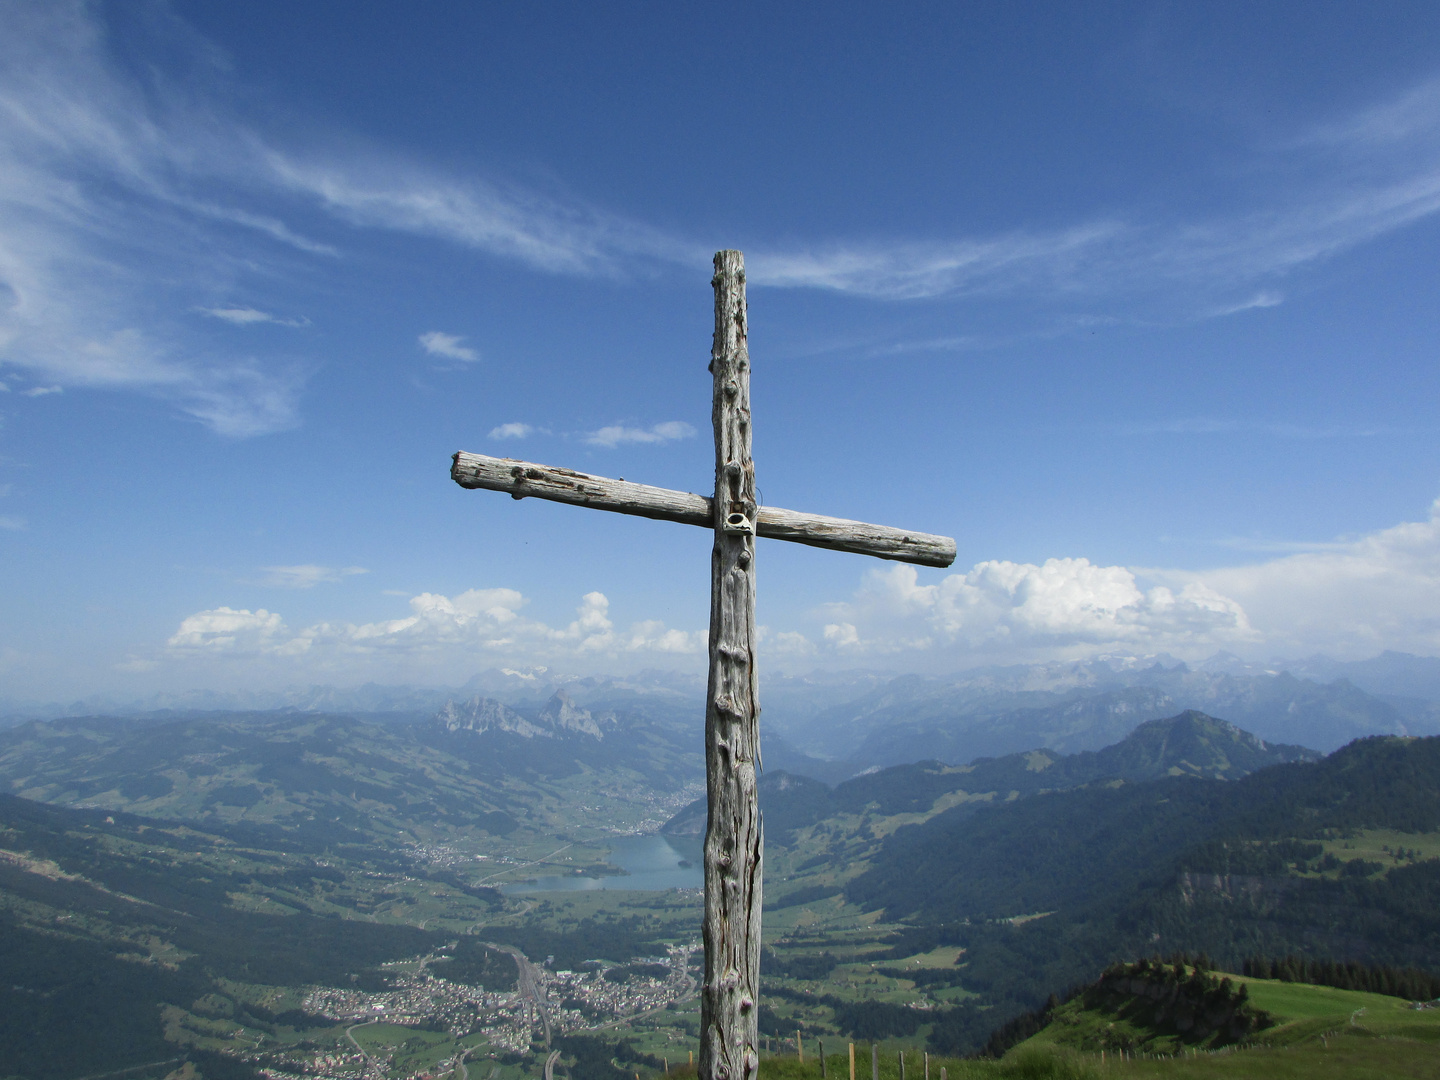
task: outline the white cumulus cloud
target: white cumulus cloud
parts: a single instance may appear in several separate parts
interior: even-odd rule
[[[521,422],[511,422],[495,426],[489,433],[489,438],[498,440],[509,439],[522,439],[527,437],[535,431],[534,426]]]
[[[1356,538],[1312,545],[1318,550],[1301,551],[1266,561],[1199,572],[1147,571],[1154,578],[1179,584],[1194,583],[1222,592],[1241,603],[1275,655],[1302,655],[1318,651],[1355,659],[1386,649],[1440,655],[1440,501],[1436,501],[1427,520],[1403,523]]]
[[[1102,648],[1126,647],[1144,651],[1242,645],[1258,639],[1241,605],[1198,580],[1174,588],[1162,584],[1142,589],[1133,570],[1118,566],[1097,566],[1083,558],[1052,558],[1040,565],[996,560],[979,563],[966,573],[949,574],[935,584],[920,584],[915,568],[903,565],[871,572],[854,600],[826,607],[825,643],[846,652],[875,654],[932,651],[953,655],[1002,655],[1018,660]]]
[[[508,663],[564,662],[573,666],[593,662],[606,666],[626,657],[672,657],[702,654],[706,639],[704,632],[675,629],[657,620],[641,620],[622,632],[610,618],[608,597],[598,591],[585,594],[568,624],[552,625],[523,615],[528,599],[516,589],[471,589],[453,596],[426,592],[410,598],[408,615],[365,623],[326,621],[292,630],[277,613],[222,607],[199,612],[185,619],[168,642],[169,661],[224,657],[244,662],[287,661],[307,670],[311,677],[325,671],[372,676],[376,665],[388,671],[413,675],[418,667],[470,671],[477,662]]]
[[[197,612],[183,620],[177,631],[166,643],[173,649],[254,652],[283,647],[285,627],[281,616],[262,609],[254,611],[223,607]]]
[[[1163,651],[1195,660],[1222,648],[1262,659],[1323,654],[1354,660],[1388,649],[1440,656],[1440,504],[1437,500],[1427,520],[1403,523],[1354,538],[1269,545],[1255,562],[1200,571],[1098,565],[1084,558],[1056,557],[1039,564],[994,560],[926,581],[909,565],[871,571],[852,599],[821,608],[821,648],[839,657],[908,655],[917,663],[954,669],[979,663],[1011,663],[1074,658],[1116,649],[1144,655]]]
[[[463,344],[464,336],[445,333],[437,330],[422,333],[418,340],[423,349],[431,355],[467,362],[478,361],[479,355],[474,349]]]

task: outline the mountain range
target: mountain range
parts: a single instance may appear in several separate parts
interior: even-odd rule
[[[1430,702],[1381,698],[1362,690],[1343,677],[1324,684],[1283,671],[1239,671],[1192,668],[1180,662],[1140,664],[1128,657],[1095,661],[979,670],[948,678],[904,676],[879,685],[860,696],[786,725],[766,743],[766,758],[777,767],[833,783],[869,769],[928,759],[954,764],[1039,747],[1068,754],[1114,744],[1144,722],[1192,709],[1226,718],[1268,742],[1305,745],[1328,752],[1353,739],[1378,734],[1428,734],[1440,731],[1440,716]]]
[[[1043,748],[952,766],[935,760],[881,768],[847,779],[832,788],[818,780],[778,770],[765,771],[757,784],[769,842],[790,842],[798,830],[838,815],[929,815],[945,809],[952,817],[965,817],[984,806],[1103,782],[1135,784],[1175,776],[1235,780],[1271,765],[1321,759],[1320,753],[1299,746],[1268,743],[1228,722],[1191,710],[1167,719],[1144,722],[1118,743],[1100,750],[1064,755]],[[707,803],[704,798],[693,801],[667,822],[662,831],[673,836],[704,836]]]
[[[1140,723],[1191,709],[1225,717],[1269,742],[1305,745],[1328,752],[1353,739],[1377,734],[1424,735],[1440,732],[1440,659],[1388,652],[1369,660],[1340,662],[1325,657],[1258,665],[1221,652],[1193,667],[1169,657],[1110,656],[1084,661],[976,669],[949,676],[893,676],[863,671],[815,672],[801,677],[761,673],[763,754],[767,766],[833,784],[870,769],[928,759],[954,764],[1041,747],[1064,754],[1100,749],[1123,738]],[[498,712],[483,722],[474,711],[486,700],[532,724],[557,693],[591,716],[602,733],[604,715],[640,719],[699,736],[705,685],[701,673],[650,671],[630,676],[577,677],[535,668],[483,670],[458,689],[308,686],[273,692],[173,694],[126,703],[89,700],[66,705],[0,702],[0,724],[106,715],[158,722],[219,711],[303,713],[368,717],[387,726],[425,722],[446,711],[453,729],[482,722],[519,737],[523,723]]]
[[[538,705],[511,707],[483,696],[445,704],[435,715],[288,712],[163,714],[145,717],[89,717],[27,722],[0,733],[0,791],[64,806],[100,807],[197,822],[244,822],[382,843],[411,842],[471,829],[500,834],[520,828],[553,835],[569,826],[575,804],[588,801],[620,815],[621,803],[643,804],[698,780],[702,768],[698,738],[683,726],[652,717],[653,710],[624,708],[595,715],[560,690]]]

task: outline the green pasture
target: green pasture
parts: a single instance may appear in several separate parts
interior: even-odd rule
[[[1320,1078],[1440,1077],[1440,1009],[1417,1010],[1400,998],[1333,988],[1231,976],[1249,987],[1251,1002],[1277,1019],[1277,1025],[1256,1034],[1252,1045],[1212,1051],[1177,1051],[1171,1040],[1152,1039],[1146,1044],[1143,1031],[1129,1032],[1140,1046],[1135,1055],[1117,1061],[1112,1050],[1102,1063],[1099,1053],[1076,1050],[1079,1045],[1097,1043],[1103,1026],[1112,1036],[1118,1033],[1109,1018],[1099,1013],[1065,1006],[1048,1028],[1011,1050],[1000,1063],[1029,1071],[972,1075],[1137,1077]]]
[[[1382,863],[1385,868],[1408,864],[1410,860],[1396,861],[1395,854],[1398,850],[1414,851],[1416,860],[1440,857],[1440,832],[1412,833],[1389,830],[1363,830],[1347,836],[1321,841],[1325,851],[1344,861],[1359,858]]]

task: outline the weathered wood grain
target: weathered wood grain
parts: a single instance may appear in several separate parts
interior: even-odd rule
[[[532,497],[708,528],[713,526],[712,500],[707,496],[612,479],[530,462],[459,451],[453,458],[452,477],[459,486],[507,492],[516,498]],[[957,547],[953,538],[772,507],[759,507],[756,527],[758,536],[928,566],[947,567],[953,563]]]
[[[755,480],[751,449],[749,374],[743,256],[737,251],[721,251],[714,256],[715,327],[710,368],[714,381],[712,415],[715,444],[714,538],[706,722],[708,817],[704,849],[705,908],[702,935],[706,952],[701,996],[700,1080],[756,1080],[759,1073],[758,1020],[763,864],[763,835],[756,788],[759,764],[758,691],[755,658]]]
[[[712,500],[707,496],[585,474],[571,470],[511,459],[460,452],[453,456],[452,477],[459,486],[507,492],[517,499],[531,497],[709,528],[713,525]]]

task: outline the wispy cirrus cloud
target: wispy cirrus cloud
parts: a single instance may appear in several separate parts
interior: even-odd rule
[[[862,244],[831,240],[797,252],[758,247],[750,262],[749,280],[778,287],[813,287],[881,298],[920,298],[962,294],[1025,294],[1040,298],[1118,297],[1140,293],[1167,295],[1173,303],[1189,302],[1195,317],[1223,316],[1279,304],[1284,296],[1272,283],[1297,270],[1440,212],[1440,79],[1423,82],[1392,100],[1365,107],[1258,150],[1246,165],[1254,184],[1229,215],[1194,216],[1177,207],[1167,212],[1118,212],[1048,230],[1019,229],[984,237],[958,237],[915,244],[885,240]]]
[[[287,319],[250,307],[203,307],[197,309],[200,313],[237,326],[246,326],[258,324],[271,324],[297,328],[309,325],[309,320],[304,318]]]
[[[251,254],[241,242],[204,225],[191,193],[243,158],[233,125],[194,101],[168,100],[165,87],[143,88],[111,61],[103,26],[90,4],[26,2],[8,0],[0,8],[6,32],[0,39],[0,297],[0,361],[45,386],[138,391],[164,398],[224,435],[247,436],[294,425],[305,365],[220,353],[173,330],[152,313],[210,307],[199,295],[217,288]]]
[[[338,583],[349,577],[370,573],[366,568],[355,566],[339,568],[310,564],[285,566],[269,566],[261,568],[262,576],[260,583],[268,586],[301,589],[308,589],[323,583]]]
[[[323,161],[267,148],[264,157],[271,179],[289,192],[312,201],[328,213],[355,226],[421,234],[513,259],[538,269],[559,273],[613,276],[657,263],[705,266],[710,254],[705,245],[683,240],[652,227],[587,205],[582,199],[546,196],[495,180],[459,180],[412,162],[378,155]]]
[[[374,229],[425,237],[551,273],[616,277],[699,270],[713,245],[589,203],[570,192],[542,193],[494,176],[463,178],[396,153],[339,143],[290,145],[235,110],[222,76],[172,81],[154,67],[141,76],[115,60],[103,19],[82,0],[0,0],[0,286],[0,362],[23,371],[36,386],[128,390],[160,396],[224,435],[249,436],[292,426],[313,360],[277,359],[191,337],[158,312],[200,310],[239,329],[262,322],[295,325],[256,306],[219,304],[241,275],[278,280],[308,260],[342,261],[342,238]],[[908,300],[985,294],[1019,296],[1042,308],[1151,299],[1199,318],[1270,307],[1284,298],[1276,283],[1297,270],[1436,214],[1440,207],[1440,80],[1257,149],[1245,172],[1253,179],[1227,215],[1117,208],[1046,228],[1028,226],[936,239],[820,237],[797,245],[744,237],[753,285],[820,289],[877,299]],[[614,426],[593,434],[595,446],[675,438],[662,430]],[[456,336],[435,330],[433,355],[469,363],[474,350]],[[207,47],[189,30],[178,36],[200,52]]]
[[[684,421],[670,421],[656,424],[648,428],[629,427],[622,425],[607,426],[587,435],[584,440],[591,445],[611,449],[623,444],[656,444],[694,437],[697,429]]]

